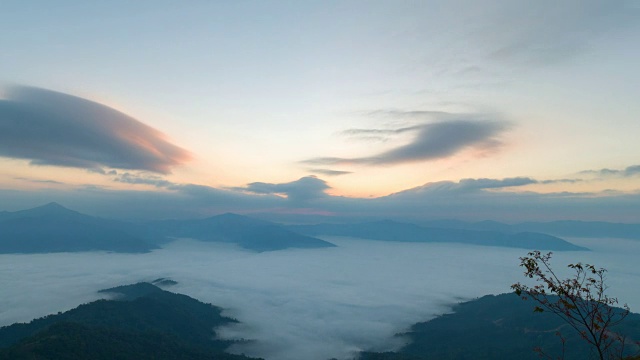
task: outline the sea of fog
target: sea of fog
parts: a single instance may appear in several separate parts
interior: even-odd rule
[[[322,249],[301,249],[256,253],[225,244],[180,240],[148,254],[70,253],[28,255],[0,255],[0,326],[70,309],[80,304],[101,298],[95,291],[105,288],[164,277],[176,280],[179,284],[168,289],[223,307],[226,315],[236,318],[243,323],[219,330],[222,337],[253,339],[257,341],[231,350],[238,353],[280,360],[298,359],[323,360],[333,357],[349,358],[358,350],[392,350],[402,345],[404,340],[393,335],[407,329],[412,324],[450,311],[451,304],[484,295],[508,292],[510,284],[524,279],[518,258],[527,254],[527,250],[442,243],[396,243],[324,236],[339,247]],[[563,272],[565,264],[576,262],[588,262],[608,269],[609,292],[630,305],[633,310],[640,311],[640,268],[637,264],[640,242],[616,239],[568,239],[574,243],[594,249],[589,252],[557,252],[552,261]]]

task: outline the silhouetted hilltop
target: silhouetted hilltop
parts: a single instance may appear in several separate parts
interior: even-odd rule
[[[514,359],[533,360],[541,357],[532,350],[536,347],[540,347],[555,358],[562,353],[562,344],[555,332],[560,331],[566,340],[566,348],[565,360],[582,360],[590,358],[590,349],[578,333],[557,316],[549,312],[533,313],[535,303],[531,301],[524,301],[513,293],[494,296],[488,295],[475,300],[458,304],[453,307],[453,313],[440,316],[429,321],[413,325],[408,332],[400,335],[409,339],[409,343],[398,352],[384,353],[364,353],[361,360],[409,360],[440,359],[447,360],[460,359],[477,360]],[[632,343],[640,338],[640,314],[630,314],[623,323],[613,329],[627,336],[627,350],[630,355],[638,351],[638,346]]]
[[[248,359],[247,357],[227,354],[223,352],[234,341],[216,340],[215,328],[238,321],[222,316],[220,308],[200,302],[187,296],[164,291],[149,283],[139,283],[110,289],[102,291],[123,294],[118,300],[101,300],[82,305],[69,311],[37,319],[25,324],[14,324],[0,329],[0,359],[157,359]]]
[[[525,232],[519,233],[505,233],[493,231],[482,231],[462,229],[453,229],[430,227],[424,227],[413,224],[385,220],[380,221],[352,224],[293,225],[288,227],[290,230],[313,236],[323,235],[356,237],[376,240],[406,242],[445,242],[462,243],[487,246],[498,246],[545,250],[566,251],[589,250],[583,247],[577,246],[557,237],[540,233]]]
[[[135,283],[137,284],[119,286],[98,291],[100,293],[109,294],[114,295],[114,300],[125,301],[130,301],[146,296],[152,296],[161,292],[164,291],[157,286],[147,282]]]

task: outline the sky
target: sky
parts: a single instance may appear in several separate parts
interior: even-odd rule
[[[443,218],[508,221],[571,219],[640,222],[640,103],[636,100],[640,90],[640,0],[568,1],[162,1],[59,2],[10,0],[3,4],[0,25],[0,210],[14,211],[54,201],[86,213],[113,218],[146,219],[206,216],[224,212],[333,216]]]

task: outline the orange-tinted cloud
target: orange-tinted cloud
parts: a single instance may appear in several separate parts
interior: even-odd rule
[[[174,167],[180,165],[192,157],[188,151],[169,142],[161,132],[121,112],[102,104],[71,95],[38,88],[18,87],[10,90],[6,99],[0,100],[0,156],[9,158],[28,159],[35,165],[48,165],[84,168],[98,171],[104,167],[110,168],[143,170],[166,174]]]

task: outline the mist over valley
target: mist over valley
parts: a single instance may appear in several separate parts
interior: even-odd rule
[[[241,321],[215,330],[222,339],[253,339],[250,343],[233,345],[230,351],[268,359],[327,359],[331,358],[350,359],[359,351],[387,351],[399,349],[408,340],[393,336],[408,330],[411,325],[451,311],[453,304],[485,295],[509,292],[509,286],[522,278],[517,258],[527,253],[523,249],[451,243],[424,243],[379,241],[344,237],[319,237],[337,246],[317,249],[288,249],[265,252],[250,251],[235,244],[181,239],[165,244],[162,248],[141,254],[126,254],[99,252],[0,255],[0,280],[5,286],[0,305],[0,325],[7,325],[66,310],[103,297],[97,290],[164,277],[178,282],[170,290],[222,307],[224,314]],[[592,262],[609,269],[608,280],[610,291],[633,308],[640,308],[640,289],[630,285],[640,281],[640,272],[627,268],[640,249],[638,241],[618,239],[575,239],[571,242],[592,250],[555,253],[554,263]]]

